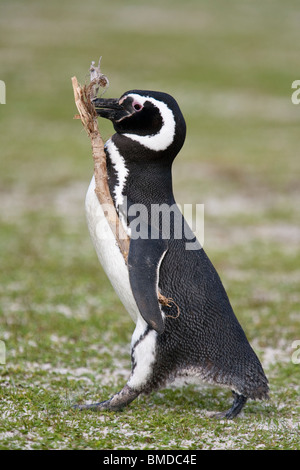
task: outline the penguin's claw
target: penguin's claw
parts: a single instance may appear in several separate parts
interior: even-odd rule
[[[248,398],[244,396],[237,393],[233,391],[234,400],[232,406],[229,410],[215,414],[214,417],[216,419],[234,419],[241,411],[245,404]]]

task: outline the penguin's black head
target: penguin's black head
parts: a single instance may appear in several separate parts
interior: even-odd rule
[[[125,136],[139,143],[148,149],[158,152],[166,150],[172,145],[175,153],[179,151],[185,141],[186,129],[185,121],[176,100],[168,94],[160,92],[137,90],[132,90],[123,94],[120,99],[95,99],[93,102],[98,115],[111,120],[117,133]]]

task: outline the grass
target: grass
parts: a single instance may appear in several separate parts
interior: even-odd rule
[[[291,103],[291,83],[298,78],[299,11],[296,0],[244,3],[236,0],[225,2],[167,1],[98,2],[94,0],[41,3],[35,0],[15,0],[1,5],[0,32],[1,78],[7,85],[6,105],[0,105],[1,157],[0,161],[1,227],[0,339],[6,346],[6,364],[0,365],[0,449],[299,449],[299,395],[300,365],[292,362],[292,342],[300,338],[299,315],[300,300],[299,227],[299,130],[300,108]],[[179,203],[205,203],[205,248],[222,277],[235,311],[263,364],[270,381],[271,399],[267,402],[249,402],[242,416],[234,422],[215,422],[210,415],[229,406],[231,396],[224,390],[197,386],[170,387],[137,400],[122,413],[81,413],[70,408],[75,403],[108,398],[122,387],[130,371],[129,346],[133,325],[98,264],[86,227],[84,212],[84,197],[92,171],[89,142],[79,122],[72,119],[75,112],[70,77],[76,75],[83,82],[91,60],[97,60],[101,53],[103,57],[103,70],[110,78],[109,96],[118,96],[132,88],[161,89],[176,96],[187,120],[188,134],[186,143],[174,166],[175,192]],[[100,126],[104,137],[108,138],[113,130],[107,121]]]

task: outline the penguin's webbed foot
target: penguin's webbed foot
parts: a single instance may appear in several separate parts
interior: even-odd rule
[[[127,385],[125,385],[123,389],[108,400],[97,403],[78,405],[73,406],[74,409],[83,410],[88,410],[97,411],[104,410],[117,411],[128,405],[130,403],[140,394]]]
[[[214,418],[219,419],[234,419],[241,411],[245,404],[248,398],[244,396],[237,393],[233,391],[232,393],[233,393],[234,400],[231,408],[227,411],[218,413],[214,415]]]
[[[83,410],[90,410],[94,411],[107,410],[111,410],[110,406],[110,402],[111,400],[112,399],[101,402],[89,404],[75,405],[74,404],[73,409],[82,411]]]

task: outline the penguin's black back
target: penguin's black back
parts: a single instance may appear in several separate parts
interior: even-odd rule
[[[156,372],[154,379],[159,386],[159,381],[183,373],[197,375],[204,380],[213,384],[226,385],[241,394],[250,398],[262,398],[268,395],[268,388],[267,381],[259,360],[250,345],[233,311],[222,283],[215,269],[203,249],[195,251],[187,251],[181,240],[174,240],[169,244],[169,249],[162,262],[160,270],[160,282],[159,286],[164,295],[173,299],[174,303],[164,309],[167,316],[165,322],[165,330],[163,334],[158,336],[157,343],[158,350],[157,363],[153,368]]]

